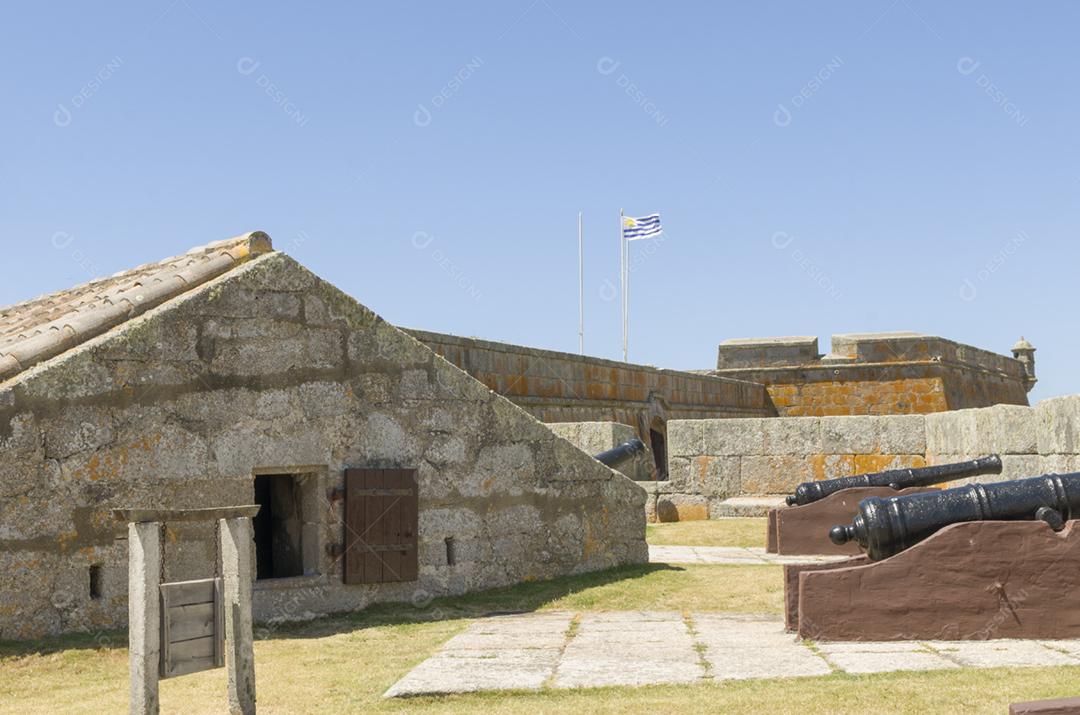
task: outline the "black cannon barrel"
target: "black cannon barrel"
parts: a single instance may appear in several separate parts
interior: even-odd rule
[[[595,459],[610,467],[615,468],[645,452],[646,448],[642,440],[637,438],[633,438],[609,450],[594,455]]]
[[[831,540],[839,545],[855,540],[873,561],[887,558],[919,542],[945,526],[955,523],[988,520],[1044,520],[1058,531],[1068,519],[1080,517],[1080,472],[1064,474],[1050,474],[1036,477],[990,484],[972,484],[950,489],[884,498],[870,497],[862,500],[852,524],[832,527],[829,534]]]
[[[950,480],[986,474],[996,474],[1001,472],[1002,464],[999,455],[991,455],[968,461],[917,468],[898,469],[819,481],[804,482],[797,487],[794,494],[787,496],[786,501],[789,506],[810,504],[843,489],[858,487],[891,487],[898,489],[933,485]]]

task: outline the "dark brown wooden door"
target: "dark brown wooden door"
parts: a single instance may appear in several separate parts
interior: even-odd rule
[[[415,581],[418,577],[417,543],[418,515],[417,470],[401,469],[360,469],[346,469],[346,504],[344,564],[344,583],[355,584]]]

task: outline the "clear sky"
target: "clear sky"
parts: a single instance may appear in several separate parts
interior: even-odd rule
[[[579,2],[527,0],[481,3],[219,3],[206,0],[157,0],[127,3],[6,2],[1,17],[0,235],[4,244],[0,304],[7,304],[258,228],[270,233],[276,245],[396,324],[570,351],[577,350],[577,211],[585,211],[587,353],[620,356],[617,215],[662,212],[666,238],[633,243],[631,360],[676,368],[712,367],[722,338],[817,334],[826,350],[831,333],[906,330],[933,333],[1005,354],[1022,333],[1039,348],[1037,398],[1080,391],[1077,297],[1080,217],[1080,95],[1077,91],[1080,2],[931,2],[927,0],[862,0],[858,2]]]

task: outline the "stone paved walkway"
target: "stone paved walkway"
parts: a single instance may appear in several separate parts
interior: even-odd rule
[[[858,674],[929,669],[1080,665],[1080,641],[1028,641],[840,643],[804,644],[784,631],[781,618],[770,616],[704,613],[687,616],[674,612],[583,612],[554,611],[489,617],[478,620],[445,644],[440,651],[410,672],[385,694],[388,698],[488,690],[562,688],[681,683],[738,679],[818,676],[838,671]]]
[[[851,557],[844,555],[830,556],[822,555],[784,556],[768,553],[762,548],[740,547],[704,547],[682,546],[663,546],[649,545],[650,563],[693,564],[768,564],[819,563],[843,560]]]

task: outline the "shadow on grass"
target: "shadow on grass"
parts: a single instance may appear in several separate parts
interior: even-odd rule
[[[529,582],[457,596],[442,597],[418,604],[403,602],[373,604],[362,610],[329,615],[306,621],[255,624],[255,640],[315,638],[372,627],[409,625],[472,618],[498,613],[535,611],[548,604],[575,593],[617,582],[643,578],[660,571],[684,571],[682,567],[656,563],[626,566],[543,581]],[[51,637],[30,641],[0,641],[0,659],[52,654],[70,650],[107,650],[127,647],[127,632],[123,629]]]
[[[529,582],[457,596],[441,597],[422,604],[404,603],[378,603],[359,611],[343,613],[303,622],[289,622],[256,627],[256,639],[316,638],[364,628],[418,624],[472,618],[495,614],[531,612],[572,594],[614,583],[643,578],[658,572],[680,572],[686,569],[668,564],[655,563],[626,566],[543,581]]]

